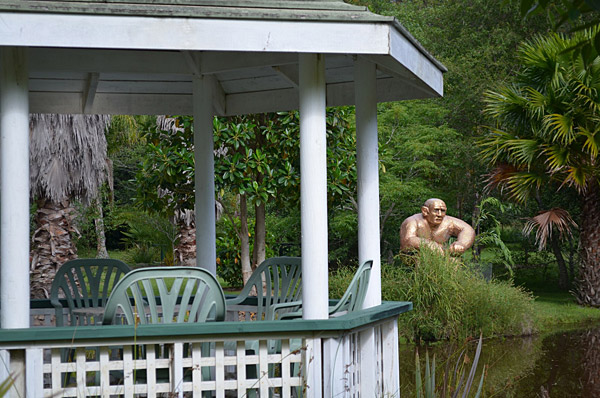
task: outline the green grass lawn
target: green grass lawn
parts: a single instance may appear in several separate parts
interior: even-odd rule
[[[555,292],[546,292],[534,293],[536,298],[534,305],[536,316],[535,320],[537,328],[540,333],[552,331],[558,329],[577,327],[593,323],[600,323],[600,309],[588,307],[582,307],[578,305],[573,297],[570,293],[554,291]]]

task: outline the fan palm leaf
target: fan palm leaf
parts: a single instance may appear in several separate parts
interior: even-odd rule
[[[101,185],[106,179],[107,167],[105,130],[110,121],[110,117],[106,115],[74,115],[32,114],[30,118],[30,175],[32,196],[46,198],[56,203],[74,197],[89,201],[97,196]]]
[[[577,227],[577,225],[571,217],[568,211],[560,208],[553,208],[549,210],[540,212],[534,217],[527,219],[522,233],[527,236],[530,235],[533,230],[536,230],[536,242],[540,251],[545,248],[548,240],[552,235],[552,231],[555,229],[559,234],[559,239],[572,238],[572,229]]]

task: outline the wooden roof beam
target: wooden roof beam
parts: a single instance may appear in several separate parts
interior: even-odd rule
[[[94,72],[89,74],[85,91],[83,94],[83,113],[87,114],[91,113],[96,94],[99,80],[100,73]]]
[[[193,52],[189,51],[150,51],[90,49],[30,48],[30,72],[88,72],[92,70],[102,73],[153,73],[190,74],[190,66],[187,59]],[[293,64],[297,63],[297,55],[290,53],[275,53],[201,52],[197,67],[205,74],[213,74],[250,68],[265,67]]]

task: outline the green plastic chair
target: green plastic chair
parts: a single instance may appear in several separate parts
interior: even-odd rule
[[[224,320],[226,311],[224,295],[222,289],[213,275],[205,269],[192,267],[153,267],[135,270],[126,275],[114,288],[107,302],[104,313],[103,324],[121,323],[130,324],[149,324],[216,321]]]
[[[341,299],[334,306],[330,306],[328,310],[329,317],[334,317],[358,310],[362,309],[366,294],[373,264],[373,260],[368,260],[360,266]],[[297,302],[291,302],[274,305],[272,310],[277,317],[280,311],[285,311],[279,315],[279,319],[283,320],[288,319],[296,319],[302,317],[302,309],[286,312],[289,308],[301,305],[301,301]]]
[[[298,308],[301,302],[301,267],[301,259],[298,257],[274,257],[266,260],[261,263],[252,274],[245,286],[237,297],[227,300],[227,306],[238,305],[250,298],[256,297],[257,306],[256,315],[256,320],[274,320],[273,306],[281,303],[296,302],[296,306],[286,307],[290,311]]]
[[[134,270],[125,276],[114,288],[109,298],[105,308],[103,324],[154,324],[189,323],[224,320],[226,311],[224,294],[215,277],[208,270],[192,267],[154,267]],[[171,380],[168,370],[162,369],[156,372],[156,379],[163,381]],[[206,357],[212,348],[210,343],[202,343],[201,350]],[[146,370],[139,370],[134,377],[141,380],[146,379]],[[211,376],[210,369],[202,369],[202,376],[205,380],[209,380]],[[191,381],[189,374],[184,376],[184,381]],[[184,351],[190,348],[185,344]],[[145,357],[143,349],[140,354]],[[208,397],[207,393],[202,395]]]
[[[58,270],[51,285],[50,296],[51,303],[55,309],[57,326],[93,325],[101,322],[103,309],[114,286],[122,277],[130,271],[129,266],[120,260],[112,259],[76,259],[65,262]],[[70,315],[66,323],[64,319],[64,308],[62,304],[66,301]]]

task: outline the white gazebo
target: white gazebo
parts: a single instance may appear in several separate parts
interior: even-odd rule
[[[10,350],[10,368],[17,371],[17,386],[26,397],[109,395],[107,386],[85,387],[85,377],[79,378],[75,395],[68,395],[58,386],[42,379],[54,365],[41,360],[41,350],[66,346],[85,347],[98,339],[112,339],[101,344],[124,344],[131,336],[114,326],[109,337],[94,327],[77,332],[62,330],[31,333],[29,289],[29,113],[144,114],[189,114],[194,115],[196,176],[197,263],[215,272],[216,264],[212,117],[300,109],[302,259],[303,291],[303,321],[288,322],[293,327],[275,327],[305,339],[304,371],[301,383],[307,396],[333,396],[341,391],[366,397],[397,393],[397,360],[376,357],[387,357],[382,344],[394,344],[396,305],[381,303],[377,129],[376,106],[378,102],[442,96],[444,68],[393,18],[376,15],[363,8],[336,0],[0,0],[0,178],[1,182],[0,275],[0,348]],[[328,318],[328,274],[325,117],[326,106],[356,105],[358,191],[359,261],[375,260],[364,312],[368,318],[349,318],[341,328],[354,331],[334,334],[324,320]],[[342,372],[332,341],[339,347],[343,337],[354,333],[363,337],[355,341],[361,364],[356,371],[360,381],[351,388],[328,373]],[[164,333],[178,344],[202,333],[216,340],[229,338],[226,328],[191,333],[178,326]],[[268,387],[259,376],[260,393],[279,387],[285,397],[293,390],[284,388],[292,377],[284,370],[280,378]],[[253,326],[243,332],[269,337],[274,326]],[[150,386],[138,391],[137,385],[125,387],[123,394],[156,394]],[[184,391],[196,392],[195,382],[190,387],[169,387],[183,397]],[[217,396],[227,395],[217,381],[210,386]],[[239,370],[237,396],[244,396],[249,384],[241,385]],[[140,330],[135,332],[139,343],[145,334]],[[146,336],[152,342],[160,331]],[[102,359],[92,369],[102,370]],[[218,354],[211,363],[218,368]],[[228,365],[243,368],[239,361]],[[376,375],[383,368],[387,375]]]

